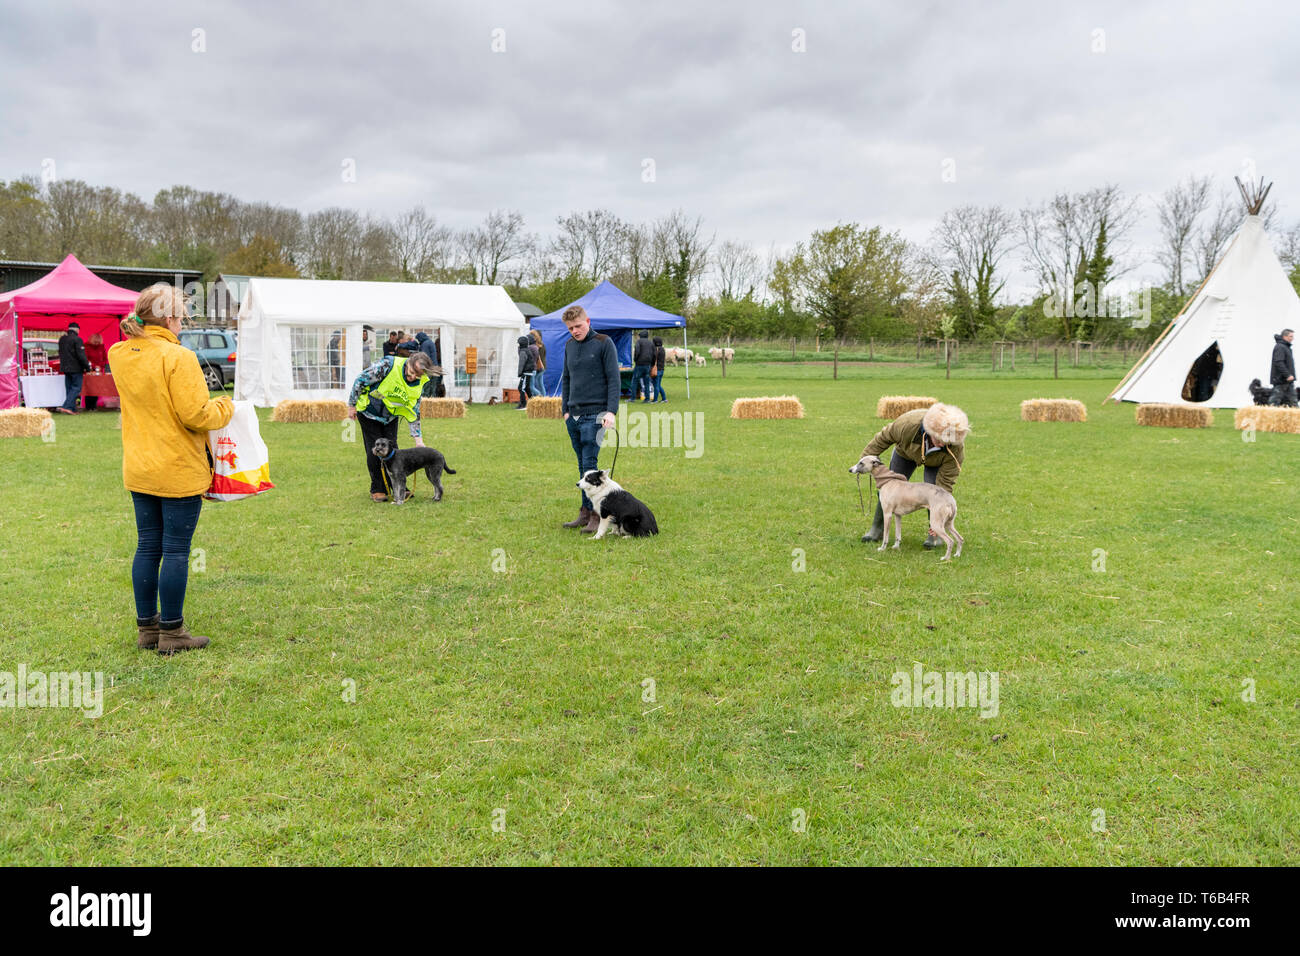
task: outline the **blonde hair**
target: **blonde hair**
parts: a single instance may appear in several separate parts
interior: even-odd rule
[[[166,326],[168,319],[184,319],[187,315],[187,297],[181,288],[165,283],[156,283],[143,290],[137,298],[132,314],[123,319],[119,326],[122,335],[129,338],[144,336],[144,326]]]
[[[566,309],[561,319],[566,323],[580,321],[587,318],[587,314],[582,306],[573,305]]]
[[[923,416],[922,423],[924,430],[943,445],[962,446],[971,431],[967,415],[959,407],[942,403],[936,403],[929,408]]]

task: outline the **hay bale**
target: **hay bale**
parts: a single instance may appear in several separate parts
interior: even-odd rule
[[[1080,401],[1068,399],[1030,399],[1021,402],[1021,417],[1023,421],[1064,422],[1087,422],[1086,406]]]
[[[1260,431],[1291,434],[1300,434],[1300,408],[1293,408],[1274,406],[1252,406],[1237,409],[1234,416],[1234,426],[1240,431],[1252,426],[1255,431]]]
[[[529,399],[526,409],[527,417],[531,419],[558,419],[562,418],[561,405],[562,399],[558,397],[536,397]]]
[[[458,398],[422,398],[420,405],[421,418],[464,418],[466,414],[465,402]]]
[[[48,433],[53,426],[52,414],[44,409],[22,408],[0,410],[0,438],[40,437]]]
[[[1197,406],[1156,403],[1138,404],[1136,411],[1135,420],[1138,425],[1161,427],[1194,428],[1210,427],[1213,423],[1212,409]]]
[[[795,396],[780,396],[778,397],[762,397],[738,398],[733,402],[730,417],[737,419],[787,419],[804,417],[804,409],[799,399]]]
[[[879,400],[877,406],[877,417],[893,419],[906,412],[919,408],[928,408],[937,403],[938,399],[928,396],[882,396]]]
[[[283,400],[276,405],[270,420],[274,422],[293,423],[315,423],[340,421],[348,417],[348,407],[345,402],[337,400]]]

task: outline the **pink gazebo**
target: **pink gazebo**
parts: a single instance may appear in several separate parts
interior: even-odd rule
[[[78,322],[83,340],[99,332],[106,348],[120,340],[119,322],[132,309],[139,293],[113,285],[92,273],[74,255],[68,255],[53,271],[27,286],[0,295],[0,408],[16,407],[21,401],[20,368],[23,357],[22,345],[24,329],[64,333],[70,322]]]

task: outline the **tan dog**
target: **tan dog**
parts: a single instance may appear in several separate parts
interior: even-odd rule
[[[849,471],[853,474],[869,473],[876,482],[884,518],[884,534],[879,550],[885,550],[889,540],[890,518],[894,518],[895,538],[894,549],[900,548],[901,540],[901,516],[923,508],[929,509],[931,532],[944,541],[947,547],[943,561],[949,560],[956,540],[956,556],[960,556],[964,540],[955,527],[956,502],[952,494],[936,485],[910,481],[904,476],[892,471],[877,456],[865,456]]]

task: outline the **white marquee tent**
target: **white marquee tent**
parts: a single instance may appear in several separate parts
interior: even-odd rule
[[[1300,299],[1272,249],[1258,215],[1248,214],[1219,263],[1182,311],[1109,397],[1117,400],[1150,403],[1194,404],[1216,408],[1237,408],[1252,404],[1249,382],[1258,377],[1267,387],[1274,336],[1285,328],[1300,329]],[[1218,381],[1209,397],[1198,401],[1194,375],[1189,381],[1195,366],[1199,374],[1218,371]]]
[[[441,339],[441,359],[447,395],[485,403],[492,395],[500,398],[502,388],[517,388],[517,338],[527,332],[520,312],[503,288],[496,286],[258,278],[250,278],[239,310],[235,397],[268,408],[285,399],[347,399],[352,384],[363,369],[363,357],[372,363],[382,359],[382,344],[389,330],[403,330],[411,337],[421,330]],[[472,377],[466,374],[466,349],[476,348],[478,369]],[[376,329],[365,343],[361,339],[364,324]]]

